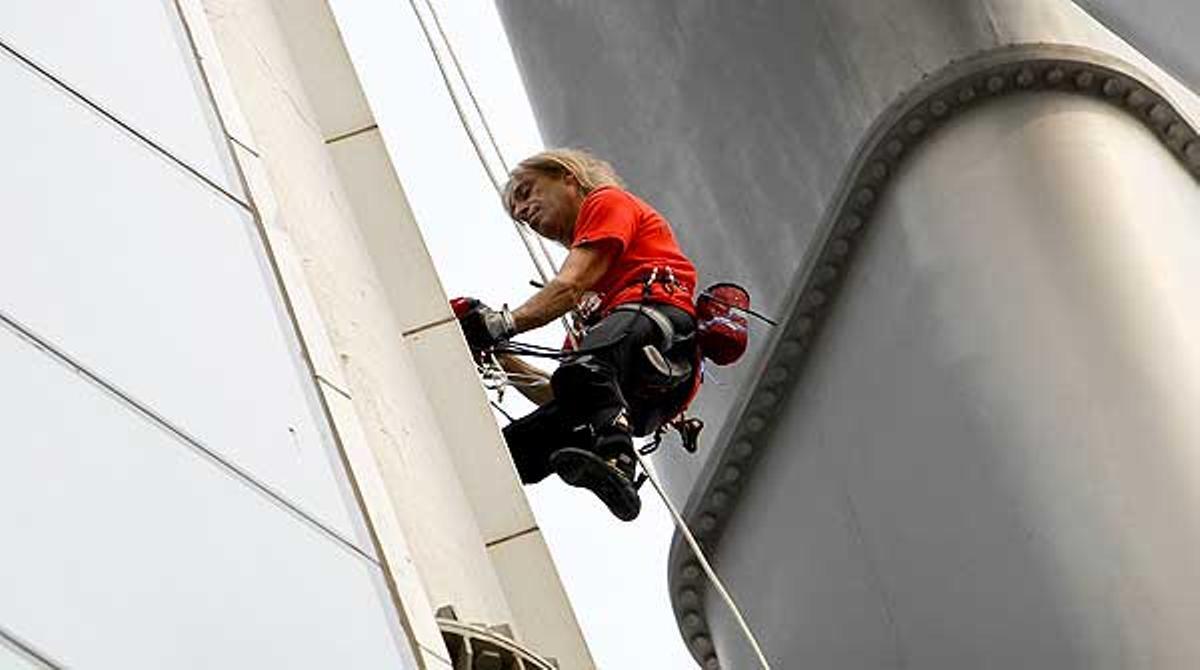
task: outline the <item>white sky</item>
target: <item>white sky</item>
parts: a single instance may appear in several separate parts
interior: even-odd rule
[[[495,306],[505,303],[518,304],[534,290],[527,282],[536,276],[523,246],[506,218],[460,124],[408,2],[371,3],[337,0],[338,18],[399,175],[448,295],[474,295]],[[643,514],[631,525],[616,521],[593,495],[551,479],[526,489],[539,524],[543,530],[584,633],[599,668],[687,669],[697,667],[683,644],[669,605],[666,582],[668,549],[673,530],[670,517],[648,483],[643,490]],[[507,159],[513,162],[542,148],[542,143],[493,0],[436,1],[439,14]],[[503,405],[513,415],[525,414],[531,407],[510,390]],[[561,329],[522,339],[555,345],[562,343]]]

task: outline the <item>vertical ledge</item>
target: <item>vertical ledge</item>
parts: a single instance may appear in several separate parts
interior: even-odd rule
[[[405,626],[415,650],[424,656],[429,656],[429,649],[447,656],[443,640],[432,615],[432,605],[415,565],[401,526],[395,514],[386,484],[382,478],[352,402],[339,391],[322,382],[320,390],[339,443],[351,468],[355,473],[363,508],[378,539],[378,545],[389,584],[396,597],[396,605],[403,614]]]
[[[345,470],[377,554],[395,612],[409,651],[421,670],[429,667],[426,649],[446,650],[432,615],[429,599],[418,575],[379,470],[364,437],[323,324],[285,231],[276,225],[280,210],[252,138],[250,126],[245,118],[222,60],[210,25],[199,0],[176,0],[176,6],[185,25],[207,86],[229,142],[229,147],[245,192],[251,199],[251,207],[297,337],[300,341]]]

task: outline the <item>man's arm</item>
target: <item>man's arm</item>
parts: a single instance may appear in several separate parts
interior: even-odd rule
[[[550,382],[550,374],[538,368],[511,354],[499,354],[497,360],[501,366],[508,374],[520,376],[520,380],[514,380],[514,388],[530,401],[539,406],[543,405],[553,400],[554,395]]]
[[[615,256],[612,242],[601,240],[594,243],[572,247],[560,272],[526,302],[511,312],[518,333],[537,328],[563,315],[576,306],[583,294],[593,286],[607,272]]]

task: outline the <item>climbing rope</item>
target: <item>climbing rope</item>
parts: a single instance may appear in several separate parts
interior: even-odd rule
[[[663,488],[657,476],[639,450],[635,449],[634,454],[651,484],[669,512],[706,575],[733,615],[763,669],[769,670],[770,665],[761,647],[739,608],[719,577],[684,519]],[[418,8],[415,0],[408,0],[429,46],[461,123],[488,177],[499,195],[503,195],[503,183],[486,157],[481,143],[472,128],[457,92],[451,83],[449,74],[424,17]],[[507,175],[507,163],[452,45],[444,30],[437,11],[431,0],[423,1],[432,18],[440,37],[487,136],[497,159]],[[543,284],[558,271],[557,265],[542,241],[515,218],[513,223]],[[501,393],[504,386],[518,386],[524,383],[544,383],[544,380],[520,379],[511,373],[505,372],[493,356],[486,365],[479,366],[486,384],[499,383],[497,390]],[[572,323],[564,316],[563,321],[573,345],[576,334]],[[538,257],[530,240],[533,236],[541,246],[542,258]],[[547,272],[542,264],[543,259],[552,272]]]
[[[486,156],[482,145],[472,128],[461,100],[452,83],[445,63],[425,20],[414,0],[408,0],[437,65],[440,74],[460,121],[477,156],[487,176],[498,196],[503,197],[503,181]],[[498,161],[507,175],[506,163],[498,144],[449,40],[443,29],[438,13],[430,1],[425,0],[425,4],[432,17],[459,76],[494,150]],[[554,261],[543,241],[517,219],[511,219],[542,283],[546,283],[557,273]],[[561,319],[569,339],[574,343],[579,336],[572,322],[565,316]],[[541,260],[534,250],[534,243],[534,239],[542,252]],[[541,264],[544,259],[551,271],[549,271]]]

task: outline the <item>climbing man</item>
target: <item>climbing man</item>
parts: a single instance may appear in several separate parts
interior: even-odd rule
[[[459,316],[468,343],[474,351],[495,351],[504,370],[525,377],[546,374],[504,350],[511,337],[544,325],[574,310],[585,330],[544,386],[523,390],[540,408],[508,425],[503,433],[523,483],[540,482],[553,471],[568,484],[592,490],[620,520],[631,521],[641,512],[635,483],[634,436],[649,435],[680,412],[691,396],[699,369],[695,339],[695,268],[681,250],[666,219],[624,188],[610,165],[582,150],[558,149],[541,152],[521,162],[511,173],[502,198],[509,214],[541,236],[570,250],[558,274],[518,308],[494,310],[472,300],[473,308]]]

